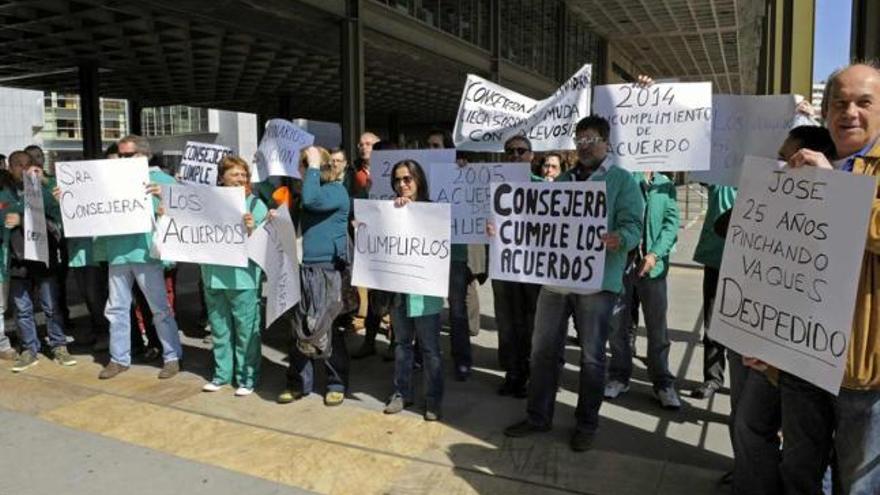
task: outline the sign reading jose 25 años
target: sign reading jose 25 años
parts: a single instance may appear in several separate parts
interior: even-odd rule
[[[743,355],[756,357],[778,368],[800,377],[834,394],[838,393],[844,371],[860,269],[875,183],[873,179],[809,167],[795,170],[779,168],[775,161],[747,156],[744,166],[737,199],[732,214],[726,240],[717,293],[709,334],[715,340]]]
[[[605,247],[601,237],[607,230],[607,202],[604,182],[571,182],[567,183],[514,183],[492,184],[492,217],[495,233],[490,242],[490,277],[494,279],[543,284],[575,289],[600,289],[603,280],[605,259]]]

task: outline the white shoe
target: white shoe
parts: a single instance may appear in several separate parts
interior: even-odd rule
[[[244,397],[252,394],[253,392],[253,388],[240,387],[235,391],[234,395],[238,397]]]
[[[624,383],[617,380],[609,380],[606,384],[604,390],[604,397],[608,399],[614,399],[621,395],[629,390],[629,385]]]
[[[680,409],[681,403],[678,395],[674,387],[670,386],[654,392],[656,398],[660,401],[661,405],[664,409]]]
[[[223,385],[212,382],[208,382],[202,387],[202,391],[205,392],[216,392],[222,389]]]

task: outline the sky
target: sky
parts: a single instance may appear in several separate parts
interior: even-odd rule
[[[848,0],[816,0],[813,76],[813,82],[824,81],[833,70],[847,63],[849,59],[851,19],[851,12],[852,2]]]

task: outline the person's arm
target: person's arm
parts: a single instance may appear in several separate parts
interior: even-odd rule
[[[610,233],[616,233],[621,241],[618,248],[627,252],[639,246],[644,226],[643,217],[645,205],[638,185],[633,177],[627,172],[621,183],[621,187],[615,202],[615,208],[617,209],[615,230]]]
[[[303,183],[302,194],[302,205],[304,209],[319,212],[329,212],[338,210],[346,206],[349,201],[348,197],[341,185],[329,184],[321,185],[320,180],[320,170],[309,168],[306,172]]]
[[[667,189],[668,193],[668,197],[664,211],[660,232],[649,253],[653,253],[656,257],[661,258],[668,256],[676,240],[680,222],[679,211],[677,205],[677,194],[674,186],[670,184]]]
[[[868,231],[865,250],[874,254],[880,254],[880,199],[875,197],[872,203],[869,219]]]

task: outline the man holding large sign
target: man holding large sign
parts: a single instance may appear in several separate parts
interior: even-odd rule
[[[500,152],[507,141],[516,134],[529,137],[536,151],[574,149],[574,128],[577,121],[589,114],[591,87],[591,64],[583,66],[549,97],[538,101],[469,73],[464,88],[453,134],[456,147],[461,150],[474,151]]]
[[[590,450],[598,424],[598,414],[603,398],[605,382],[605,350],[609,334],[613,307],[623,288],[622,280],[628,252],[639,245],[642,235],[644,204],[638,185],[630,173],[614,164],[608,152],[609,123],[601,117],[592,116],[581,120],[576,127],[578,162],[576,167],[562,175],[555,184],[568,181],[605,183],[605,194],[594,193],[591,214],[587,214],[585,202],[580,208],[582,217],[594,217],[603,210],[607,218],[607,229],[600,237],[605,254],[601,282],[574,288],[572,284],[541,287],[536,312],[526,419],[505,429],[504,434],[517,437],[549,430],[552,426],[553,414],[559,375],[559,366],[569,315],[574,317],[581,349],[580,382],[576,414],[577,426],[571,438],[571,448],[576,451]],[[496,235],[502,235],[500,224]],[[589,256],[585,247],[582,256]],[[599,250],[594,243],[592,249]],[[569,207],[574,211],[574,203]]]
[[[711,83],[660,83],[647,86],[624,84],[600,86],[596,88],[594,112],[609,121],[611,126],[611,135],[608,148],[618,165],[631,171],[676,171],[705,170],[709,168],[710,160],[712,129],[712,92]]]

